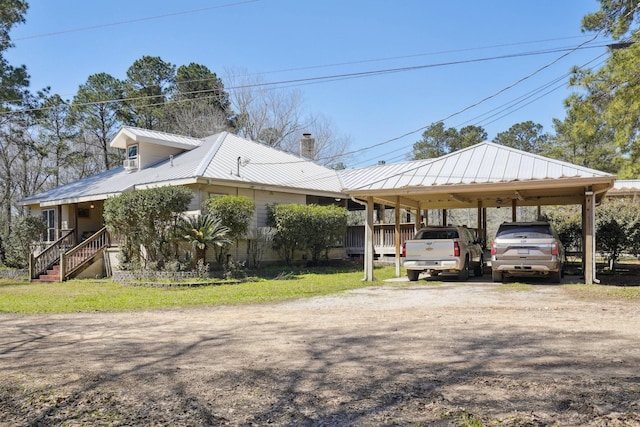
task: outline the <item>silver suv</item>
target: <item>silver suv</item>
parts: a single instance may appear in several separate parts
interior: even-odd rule
[[[505,275],[516,276],[543,275],[548,276],[552,282],[560,283],[563,272],[563,265],[565,257],[564,248],[551,224],[547,222],[508,222],[500,225],[491,249],[492,278],[494,282],[502,281]]]

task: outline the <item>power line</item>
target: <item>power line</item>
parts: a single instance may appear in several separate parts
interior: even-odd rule
[[[293,86],[346,79],[367,77],[441,67],[506,59],[529,56],[542,55],[561,52],[568,52],[543,68],[550,66],[576,50],[606,47],[606,45],[598,45],[583,47],[586,42],[577,47],[569,48],[559,48],[502,55],[462,60],[385,69],[356,72],[276,81],[272,82],[259,82],[223,88],[227,91],[261,87],[285,88],[284,85]],[[130,97],[80,103],[75,103],[76,106],[98,105],[111,103],[126,102],[158,98],[165,95],[147,95],[149,96]],[[19,113],[43,111],[57,107],[39,107],[8,111],[0,113],[5,115]],[[180,95],[194,95],[211,92],[218,89],[206,89],[197,91],[183,92]],[[152,106],[184,101],[168,100],[162,103],[146,105]],[[508,87],[491,96],[496,95],[510,88]],[[455,114],[460,114],[464,110]],[[479,103],[484,102],[482,99]]]
[[[212,10],[236,6],[261,1],[259,0],[244,0],[236,2],[190,10],[170,13],[159,15],[138,18],[127,20],[95,25],[90,26],[52,32],[17,38],[14,39],[14,41],[28,40],[32,39],[48,37],[64,34],[91,30],[122,25],[160,19],[176,16],[191,14]]]
[[[548,68],[559,61],[577,50],[584,48],[585,45],[594,41],[599,36],[600,32],[598,32],[590,39],[578,45],[549,63],[542,66],[511,84],[485,97],[480,100],[457,111],[440,120],[436,120],[435,122],[443,122],[483,103],[503,93]],[[345,153],[343,153],[342,157],[358,153],[382,146],[401,139],[427,129],[431,125],[426,125],[417,129],[404,133],[400,136],[394,137],[373,145]]]

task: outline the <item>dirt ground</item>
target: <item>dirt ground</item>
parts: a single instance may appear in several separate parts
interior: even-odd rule
[[[0,315],[0,426],[81,425],[146,425],[203,426],[207,425],[354,426],[406,425],[417,426],[640,426],[640,318],[638,304],[633,302],[580,300],[561,287],[542,282],[525,291],[473,279],[467,283],[394,282],[332,296],[265,305],[164,310],[121,313],[84,313],[42,316]]]

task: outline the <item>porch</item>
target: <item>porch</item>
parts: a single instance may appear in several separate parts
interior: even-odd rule
[[[395,224],[374,224],[373,229],[374,254],[378,257],[387,256],[395,256],[396,250]],[[348,226],[345,238],[345,251],[348,256],[364,256],[365,252],[365,225],[359,225],[357,226]],[[416,228],[415,223],[402,223],[400,226],[400,242],[413,238],[416,232]]]

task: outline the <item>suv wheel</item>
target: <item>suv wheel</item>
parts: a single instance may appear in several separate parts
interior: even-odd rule
[[[474,274],[476,277],[480,277],[483,276],[484,272],[484,258],[482,257],[481,256],[479,264],[474,268]]]
[[[501,272],[496,271],[492,271],[492,278],[493,282],[502,282],[503,280],[503,273]]]
[[[464,281],[468,280],[469,276],[469,261],[468,256],[466,259],[465,257],[465,262],[462,270],[460,270],[457,277],[459,281]]]
[[[557,272],[553,272],[549,273],[550,281],[554,283],[561,283],[561,275],[562,277],[561,271],[555,271]]]

